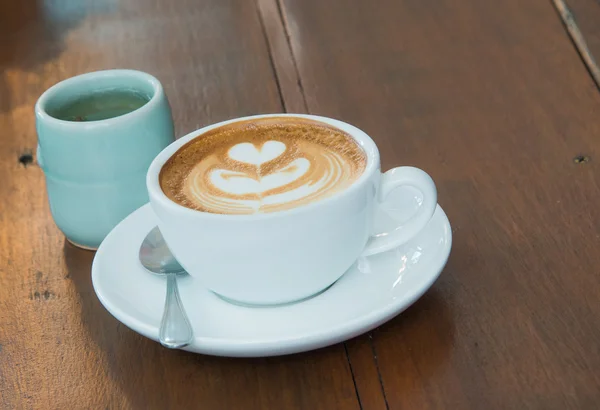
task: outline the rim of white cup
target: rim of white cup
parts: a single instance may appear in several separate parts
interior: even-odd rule
[[[117,123],[130,121],[134,117],[144,116],[158,104],[164,95],[164,90],[159,80],[150,74],[140,71],[128,69],[110,69],[85,73],[68,78],[55,84],[49,88],[40,96],[35,105],[35,114],[38,119],[47,123],[53,123],[62,127],[73,127],[82,128],[112,125]],[[123,79],[123,86],[127,86],[127,79],[135,78],[136,80],[148,83],[152,88],[153,93],[148,102],[142,106],[128,113],[119,116],[106,119],[91,121],[71,121],[58,119],[47,112],[47,105],[54,98],[70,89],[75,90],[74,94],[75,96],[77,87],[83,84],[88,84],[102,78],[108,78]],[[98,91],[104,88],[98,87]]]
[[[192,217],[200,217],[217,220],[251,221],[282,218],[307,213],[350,195],[368,181],[374,172],[380,172],[380,161],[379,152],[374,142],[366,133],[355,126],[342,121],[322,116],[290,113],[273,113],[248,116],[231,119],[212,124],[189,133],[175,141],[158,154],[152,162],[148,170],[146,183],[151,200],[158,201],[171,212]],[[363,150],[367,157],[367,164],[361,176],[349,187],[331,196],[311,203],[286,210],[267,213],[241,214],[220,214],[201,211],[183,206],[170,199],[163,191],[159,182],[159,175],[163,166],[183,145],[213,129],[233,123],[272,117],[301,118],[323,123],[341,130],[351,136]]]

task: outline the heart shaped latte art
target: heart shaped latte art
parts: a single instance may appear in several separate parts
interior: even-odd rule
[[[266,142],[258,149],[254,144],[246,142],[237,144],[230,148],[227,154],[230,158],[236,161],[259,166],[277,158],[285,152],[287,148],[285,144],[281,142],[272,140]]]
[[[253,166],[255,171],[250,174],[243,171],[217,168],[210,172],[209,179],[213,186],[226,193],[236,195],[260,194],[283,187],[301,178],[310,169],[310,161],[304,158],[297,158],[280,169],[275,170],[269,173],[261,173],[261,165],[280,157],[287,149],[286,145],[282,142],[270,140],[265,142],[259,149],[253,143],[239,143],[228,149],[227,156],[235,161]]]

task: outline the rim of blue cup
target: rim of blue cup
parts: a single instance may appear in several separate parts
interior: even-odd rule
[[[58,125],[62,127],[71,127],[75,128],[103,126],[131,120],[135,116],[142,116],[159,104],[164,94],[163,88],[158,79],[150,74],[136,70],[124,69],[112,69],[91,72],[68,78],[48,88],[40,97],[35,105],[35,114],[38,120]],[[143,92],[149,97],[149,101],[142,106],[128,113],[119,116],[101,120],[80,122],[59,119],[48,113],[47,107],[60,98],[64,100],[81,93],[81,88],[85,86],[90,92],[106,90],[100,83],[112,80],[119,83],[119,87],[129,87],[135,91],[144,88]]]

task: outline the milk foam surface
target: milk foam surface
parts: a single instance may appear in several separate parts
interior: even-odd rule
[[[166,195],[181,205],[206,212],[226,214],[245,214],[280,211],[311,203],[332,195],[348,187],[361,175],[366,164],[366,155],[354,140],[340,130],[318,122],[297,118],[272,118],[237,123],[212,130],[183,146],[164,165],[160,175],[161,186]]]

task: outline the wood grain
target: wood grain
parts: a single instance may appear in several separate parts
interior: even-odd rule
[[[413,1],[301,0],[221,1],[217,0],[164,2],[67,0],[59,2],[25,1],[0,4],[0,46],[0,408],[324,408],[328,409],[439,408],[595,408],[600,395],[600,286],[597,279],[600,241],[598,169],[600,97],[549,2]],[[372,333],[340,345],[306,354],[263,360],[222,359],[169,351],[123,327],[102,308],[92,291],[89,274],[93,254],[69,246],[53,224],[47,207],[42,173],[29,159],[36,141],[31,107],[41,92],[53,83],[82,72],[115,67],[138,68],[158,76],[171,99],[178,135],[219,120],[246,114],[287,110],[328,115],[356,124],[372,135],[380,147],[384,169],[400,164],[421,166],[437,180],[441,203],[454,226],[454,246],[449,265],[433,289],[405,313]],[[599,56],[595,0],[568,0],[594,55]]]
[[[51,219],[41,170],[29,159],[36,142],[33,114],[34,101],[49,86],[65,78],[88,71],[118,67],[139,69],[152,73],[162,81],[172,104],[178,135],[219,120],[249,114],[282,111],[281,101],[256,5],[252,2],[215,0],[166,2],[68,0],[52,2],[26,0],[0,3],[0,84],[0,409],[166,409],[170,408],[247,409],[285,408],[304,409],[359,409],[347,356],[342,345],[307,354],[260,360],[221,359],[168,350],[138,335],[119,323],[103,309],[93,292],[89,273],[93,254],[67,245]]]
[[[408,0],[354,1],[282,0],[282,7],[309,111],[352,122],[370,134],[381,148],[383,169],[398,165],[415,165],[428,171],[437,182],[440,202],[453,224],[454,242],[449,264],[431,291],[408,311],[373,333],[374,348],[388,408],[480,408],[595,409],[600,395],[600,349],[600,284],[598,277],[600,262],[600,198],[599,175],[600,95],[576,53],[551,2],[482,2],[477,0],[428,2]],[[356,379],[361,372],[361,361],[351,362]],[[580,155],[590,161],[573,161]]]

